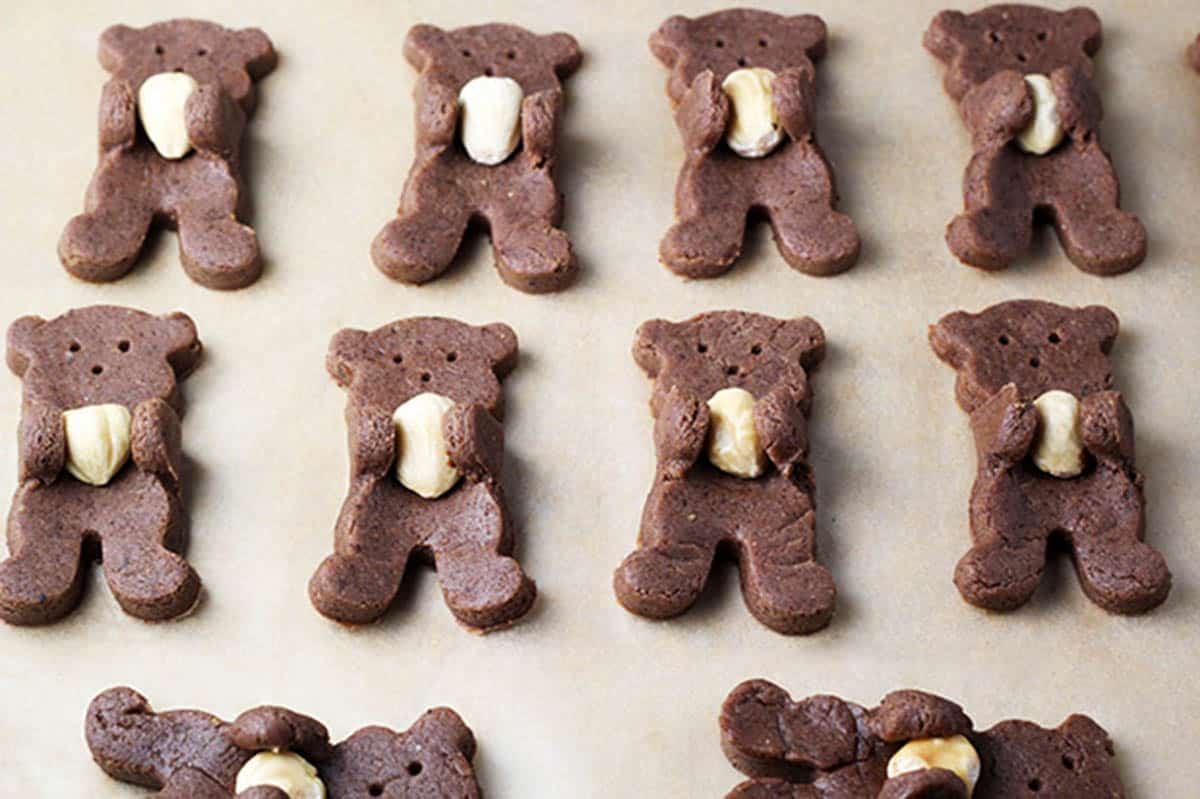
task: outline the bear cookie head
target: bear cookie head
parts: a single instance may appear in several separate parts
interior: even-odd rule
[[[499,380],[516,365],[517,339],[513,330],[501,322],[479,327],[447,318],[423,317],[407,319],[383,326],[371,332],[349,329],[340,331],[332,340],[327,358],[327,368],[332,377],[361,401],[380,408],[392,409],[419,394],[431,392],[448,396],[458,403],[482,405],[495,415],[502,410],[502,395]]]
[[[176,20],[158,23],[140,29],[122,25],[114,25],[103,32],[100,41],[99,58],[102,65],[113,77],[130,83],[135,92],[147,78],[160,73],[183,72],[195,79],[200,85],[217,84],[249,114],[255,104],[254,81],[268,74],[276,65],[276,54],[270,39],[258,28],[231,30],[210,22],[198,20]]]
[[[723,388],[742,387],[758,398],[780,384],[794,387],[801,396],[807,396],[807,370],[816,366],[824,356],[825,334],[817,322],[808,317],[786,320],[734,311],[708,312],[679,324],[657,319],[644,323],[637,332],[633,352],[634,359],[648,376],[655,379],[655,397],[664,396],[674,388],[703,401]]]
[[[560,81],[574,72],[581,64],[581,54],[577,41],[566,32],[538,35],[517,26],[496,24],[467,27],[447,31],[425,23],[412,28],[405,40],[404,51],[407,60],[426,77],[445,84],[456,93],[469,81],[480,76],[511,78],[518,83],[526,96],[561,87]]]
[[[679,102],[697,76],[706,70],[712,71],[719,85],[730,72],[744,68],[766,68],[777,74],[798,66],[813,75],[813,62],[824,56],[827,34],[824,22],[814,15],[785,16],[769,12],[746,9],[736,9],[718,12],[693,19],[679,15],[668,18],[650,38],[650,49],[661,62],[672,70],[668,85],[668,93],[673,102]]]
[[[1114,380],[1109,353],[1119,329],[1118,318],[1108,309],[1097,305],[1077,309],[1042,301],[1018,300],[997,304],[976,315],[960,311],[945,316],[930,329],[930,340],[937,356],[957,370],[956,393],[960,405],[970,413],[1010,383],[1015,384],[1020,398],[1028,402],[1050,390],[1064,390],[1078,397],[1113,388]]]
[[[1024,75],[1049,74],[1061,67],[1076,67],[1088,78],[1093,74],[1092,57],[1101,47],[1101,22],[1091,9],[1077,8],[1061,12],[1032,6],[1016,5],[995,5],[971,14],[954,11],[943,11],[936,17],[925,35],[925,47],[948,66],[945,81],[946,91],[958,101],[973,87],[982,84],[1000,70],[1013,70]]]
[[[181,312],[158,317],[133,309],[101,305],[73,310],[48,321],[35,316],[22,317],[9,326],[6,359],[11,370],[23,380],[26,398],[61,410],[110,402],[131,408],[154,397],[177,405],[177,381],[191,372],[200,359],[202,350],[193,321]]]

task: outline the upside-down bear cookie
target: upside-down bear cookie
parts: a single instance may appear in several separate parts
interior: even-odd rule
[[[535,586],[511,555],[514,540],[500,484],[504,445],[500,379],[512,370],[517,361],[517,339],[511,328],[500,323],[479,327],[444,318],[425,317],[400,320],[369,332],[344,328],[332,338],[326,363],[330,375],[350,393],[345,416],[349,430],[351,485],[335,529],[335,551],[321,565],[309,584],[313,605],[328,618],[357,625],[378,619],[391,605],[411,556],[433,560],[447,606],[464,626],[482,631],[515,621],[529,609],[536,596]]]
[[[237,289],[255,282],[262,269],[255,231],[236,219],[241,206],[240,152],[242,135],[255,105],[255,82],[273,70],[277,58],[270,39],[259,29],[230,30],[210,22],[182,18],[137,29],[118,24],[105,30],[100,39],[99,60],[112,77],[102,91],[99,119],[99,163],[86,194],[85,212],[73,218],[62,233],[57,251],[68,272],[87,281],[113,281],[125,275],[136,262],[152,223],[159,222],[177,229],[182,263],[187,274],[198,283],[213,289]]]
[[[568,237],[559,227],[563,200],[554,180],[556,133],[564,103],[561,82],[577,69],[582,58],[576,40],[565,32],[539,36],[515,25],[491,24],[447,30],[424,24],[411,28],[404,42],[405,57],[420,73],[415,92],[416,153],[395,218],[380,231],[371,247],[375,265],[391,278],[416,285],[435,279],[450,267],[470,222],[484,222],[490,231],[498,272],[506,283],[525,292],[538,293],[562,290],[576,273],[576,260]]]
[[[1021,606],[1033,596],[1041,580],[1051,539],[1065,545],[1071,552],[1083,590],[1090,599],[1112,613],[1138,613],[1163,603],[1171,587],[1171,576],[1162,555],[1144,542],[1143,476],[1135,469],[1133,419],[1115,385],[1109,353],[1118,332],[1118,318],[1101,305],[1075,309],[1041,301],[1014,299],[973,314],[960,311],[945,316],[930,329],[930,341],[937,356],[957,370],[956,393],[958,403],[969,415],[978,454],[977,474],[970,501],[972,547],[956,567],[955,584],[969,603],[1000,612]]]
[[[477,746],[471,731],[454,711],[444,707],[427,711],[406,731],[398,733],[382,726],[364,727],[340,743],[332,744],[325,726],[312,718],[279,707],[263,706],[248,710],[231,723],[195,709],[156,713],[144,697],[128,687],[109,689],[91,701],[85,723],[86,740],[96,763],[114,779],[155,789],[161,799],[357,799],[368,796],[389,799],[423,799],[427,798],[479,799],[482,795],[471,764]]]
[[[807,418],[812,399],[806,372],[824,357],[824,330],[810,317],[786,320],[737,311],[704,313],[680,324],[654,319],[639,327],[633,349],[634,360],[655,383],[651,401],[657,462],[654,482],[643,512],[637,549],[627,557],[615,573],[614,588],[621,604],[637,615],[659,619],[682,615],[701,596],[718,549],[730,553],[739,563],[743,596],[751,613],[765,625],[784,634],[810,633],[827,625],[834,610],[836,590],[830,571],[816,561],[814,486],[808,462]]]
[[[200,360],[201,348],[192,319],[179,312],[157,317],[130,308],[95,306],[70,311],[49,321],[30,315],[17,320],[8,330],[7,364],[23,382],[23,403],[18,438],[19,482],[10,513],[7,535],[10,557],[0,565],[0,618],[15,624],[46,624],[67,615],[79,602],[88,555],[100,552],[109,589],[126,612],[146,620],[166,620],[188,611],[197,599],[201,580],[180,554],[186,537],[186,521],[181,500],[181,433],[177,381],[187,376]]]
[[[956,102],[972,138],[973,153],[964,178],[965,212],[950,223],[946,238],[952,253],[966,264],[986,269],[1004,269],[1030,247],[1034,220],[1046,216],[1053,224],[1068,258],[1082,270],[1101,275],[1117,274],[1138,266],[1146,255],[1146,232],[1137,217],[1119,209],[1119,184],[1114,168],[1098,137],[1103,108],[1093,77],[1092,58],[1101,46],[1101,21],[1091,9],[1077,8],[1062,12],[1025,5],[995,5],[972,14],[944,10],[934,20],[924,37],[925,48],[946,65],[945,90]]]
[[[677,182],[675,202],[677,221],[660,244],[660,260],[674,272],[690,278],[716,277],[726,272],[741,254],[747,219],[752,212],[765,212],[782,256],[796,270],[817,275],[835,274],[852,266],[860,251],[860,240],[851,218],[836,211],[837,195],[831,168],[815,139],[815,62],[826,53],[826,26],[818,16],[789,16],[738,8],[691,19],[677,14],[665,21],[649,40],[652,52],[671,72],[667,88],[686,153]]]
[[[1027,721],[1009,720],[978,732],[960,706],[938,696],[910,689],[889,693],[877,708],[868,709],[827,694],[794,701],[783,689],[765,680],[750,680],[736,687],[724,702],[720,717],[721,745],[733,766],[751,777],[726,795],[726,799],[1037,799],[1122,799],[1125,794],[1114,764],[1114,748],[1106,732],[1086,715],[1072,715],[1056,728],[1046,729]]]

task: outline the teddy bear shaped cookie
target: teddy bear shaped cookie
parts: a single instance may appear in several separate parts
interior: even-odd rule
[[[923,40],[927,49],[946,65],[945,90],[956,102],[972,138],[973,153],[964,178],[965,212],[952,221],[945,236],[951,250],[963,263],[986,269],[1004,269],[1030,247],[1035,218],[1049,218],[1069,259],[1084,271],[1109,276],[1140,265],[1147,247],[1145,230],[1137,217],[1119,209],[1119,180],[1098,136],[1103,107],[1094,82],[1092,58],[1101,46],[1101,21],[1091,9],[1077,8],[1062,12],[1026,5],[995,5],[971,14],[945,10],[934,19]]]
[[[19,480],[8,522],[9,559],[0,564],[0,618],[15,624],[45,624],[62,618],[78,604],[89,554],[100,554],[110,590],[126,612],[146,620],[166,620],[190,610],[197,598],[201,580],[180,554],[187,533],[181,498],[181,434],[177,382],[188,375],[200,360],[201,348],[192,319],[179,312],[157,317],[130,308],[95,306],[70,311],[49,321],[30,315],[15,321],[8,330],[7,363],[24,384],[18,446]]]
[[[1054,730],[1019,720],[1003,721],[987,730],[977,731],[960,706],[938,696],[910,689],[889,693],[877,708],[868,709],[834,696],[818,695],[794,702],[785,690],[765,680],[751,680],[738,685],[723,703],[720,718],[721,744],[734,767],[751,777],[728,794],[726,799],[1021,799],[1032,796],[1044,799],[1123,799],[1124,791],[1114,764],[1114,748],[1106,732],[1086,715],[1072,715]]]
[[[394,279],[419,285],[439,277],[452,263],[470,222],[485,222],[491,237],[497,268],[504,282],[525,292],[538,293],[562,290],[576,273],[576,260],[568,237],[559,227],[563,201],[554,179],[556,133],[563,106],[562,81],[577,69],[582,58],[576,39],[565,33],[538,35],[514,25],[488,24],[447,31],[424,23],[411,28],[404,42],[405,57],[421,73],[415,90],[416,155],[403,191],[397,216],[380,231],[371,246],[375,266]]]
[[[378,619],[393,602],[410,557],[433,559],[447,605],[462,624],[480,632],[516,621],[535,600],[536,588],[511,555],[514,539],[500,484],[504,446],[500,380],[517,361],[517,337],[509,327],[500,323],[479,327],[445,318],[424,317],[400,320],[369,332],[345,328],[334,336],[327,355],[327,370],[349,393],[346,415],[349,432],[351,485],[336,526],[334,553],[325,559],[309,583],[313,605],[326,617],[356,625]]]
[[[1115,384],[1109,354],[1118,332],[1118,320],[1111,310],[1097,305],[1075,309],[1043,301],[1015,300],[997,304],[976,315],[960,311],[945,316],[930,329],[930,341],[937,356],[957,370],[956,391],[958,403],[969,415],[979,460],[970,503],[972,547],[956,567],[955,584],[969,603],[995,611],[1012,610],[1030,600],[1041,580],[1051,539],[1069,548],[1083,589],[1091,600],[1112,613],[1135,613],[1152,609],[1165,600],[1172,581],[1163,556],[1144,542],[1143,477],[1135,467],[1133,418]]]
[[[471,731],[454,711],[446,707],[429,710],[406,731],[399,733],[381,726],[364,727],[340,743],[332,744],[326,728],[314,719],[280,707],[263,706],[248,710],[231,723],[197,710],[154,711],[144,696],[127,687],[109,689],[92,700],[86,715],[85,736],[95,762],[114,779],[155,789],[162,799],[353,799],[366,796],[387,799],[419,799],[427,796],[478,799],[482,795],[471,764],[477,746]]]
[[[100,39],[99,60],[112,77],[102,91],[99,118],[99,163],[86,194],[85,212],[71,219],[61,236],[57,252],[69,273],[88,281],[118,280],[133,267],[153,222],[177,228],[182,265],[192,280],[213,289],[237,289],[256,281],[262,269],[256,232],[236,219],[241,205],[240,149],[242,136],[255,104],[255,82],[273,69],[277,58],[270,39],[259,29],[230,30],[207,21],[184,19],[158,23],[138,29],[119,24],[105,30]]]
[[[783,258],[795,269],[820,276],[849,269],[859,255],[860,241],[852,220],[835,210],[837,195],[832,170],[815,138],[816,99],[814,62],[825,55],[827,28],[816,15],[785,16],[758,10],[738,9],[717,12],[693,19],[677,15],[666,20],[649,40],[652,53],[672,71],[667,88],[686,153],[676,186],[676,222],[660,245],[660,260],[675,273],[692,278],[716,277],[726,272],[741,254],[748,216],[753,212],[765,212]]]
[[[785,320],[737,311],[705,313],[679,324],[655,319],[640,326],[633,349],[634,360],[655,383],[651,401],[657,462],[653,486],[644,507],[638,546],[617,569],[613,584],[620,603],[633,613],[658,620],[683,614],[701,595],[718,550],[732,555],[739,563],[743,596],[752,614],[769,628],[785,634],[811,633],[827,625],[833,613],[836,592],[832,575],[816,559],[814,490],[808,455],[807,417],[813,401],[806,372],[823,358],[825,340],[822,328],[809,317]]]

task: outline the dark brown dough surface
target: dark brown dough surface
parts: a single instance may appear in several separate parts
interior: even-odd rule
[[[559,227],[563,200],[554,180],[557,124],[564,105],[561,82],[578,68],[582,56],[574,38],[562,32],[542,36],[513,25],[489,24],[446,31],[430,25],[417,25],[408,32],[404,47],[405,57],[421,73],[415,91],[417,152],[401,197],[398,215],[379,232],[371,248],[375,266],[394,279],[417,284],[436,279],[451,266],[469,222],[485,222],[490,232],[498,271],[505,283],[534,294],[564,289],[574,277],[577,262],[566,234]],[[512,78],[525,92],[521,113],[522,141],[517,150],[503,162],[492,167],[474,162],[456,137],[459,92],[469,80],[482,75]]]
[[[944,10],[934,20],[924,37],[925,47],[946,65],[945,90],[960,106],[961,115],[972,136],[974,153],[964,176],[965,212],[950,224],[946,237],[951,250],[964,263],[986,269],[1005,268],[1030,248],[1035,217],[1047,217],[1053,223],[1067,256],[1082,270],[1107,276],[1134,268],[1146,257],[1146,232],[1137,217],[1119,209],[1119,185],[1111,161],[1098,140],[1102,106],[1093,81],[1092,58],[1101,46],[1100,20],[1091,9],[1077,8],[1062,12],[1026,5],[995,5],[971,14]],[[1022,76],[1038,74],[1050,77],[1066,137],[1045,156],[1024,153],[1012,141],[1033,117],[1034,103]]]
[[[57,251],[65,269],[80,279],[99,282],[119,279],[134,266],[152,224],[157,221],[177,229],[182,263],[190,278],[212,289],[237,289],[254,282],[262,271],[255,231],[236,219],[242,205],[239,160],[242,133],[255,105],[254,82],[273,70],[277,58],[269,38],[259,29],[229,30],[210,22],[180,19],[136,29],[117,24],[100,36],[100,63],[113,76],[102,92],[100,115],[100,160],[87,192],[84,213],[72,219],[63,231]],[[174,71],[189,74],[200,86],[186,104],[188,137],[195,149],[177,161],[162,157],[150,142],[138,119],[137,101],[139,86],[154,74]]]
[[[973,546],[956,568],[955,582],[966,601],[991,610],[1010,610],[1027,603],[1039,585],[1045,565],[1048,541],[1052,536],[1070,548],[1083,589],[1090,599],[1113,613],[1134,613],[1152,609],[1166,599],[1172,579],[1161,553],[1144,543],[1143,478],[1135,467],[1132,418],[1114,384],[1109,352],[1118,332],[1118,318],[1101,305],[1075,309],[1040,301],[1016,300],[995,305],[978,314],[952,312],[930,328],[930,341],[937,356],[957,370],[956,392],[960,406],[969,413],[978,451],[978,470],[970,505]],[[1080,429],[1088,461],[1082,474],[1064,480],[1042,473],[1030,460],[1038,420],[1032,401],[1051,389],[1067,391],[1080,400]]]
[[[651,408],[656,419],[655,440],[658,462],[655,481],[644,508],[638,547],[618,568],[613,583],[618,600],[630,611],[650,618],[667,618],[683,614],[701,595],[719,546],[728,548],[738,560],[744,598],[750,611],[766,626],[786,634],[809,633],[824,627],[832,617],[836,591],[831,574],[817,562],[812,478],[807,462],[806,418],[811,404],[806,369],[817,366],[824,353],[824,332],[812,318],[784,320],[737,311],[706,313],[678,324],[656,319],[640,326],[634,346],[634,359],[655,382]],[[719,388],[740,387],[755,395],[755,426],[770,461],[763,476],[747,480],[724,473],[709,464],[703,451],[709,423],[707,401]]]
[[[741,254],[747,218],[751,211],[764,211],[770,222],[781,254],[792,267],[811,274],[832,275],[852,266],[861,246],[853,221],[836,211],[837,194],[832,171],[815,138],[815,62],[825,54],[825,22],[813,15],[787,17],[763,11],[739,9],[722,11],[693,19],[677,15],[667,19],[649,40],[654,55],[672,71],[667,89],[686,150],[676,189],[676,223],[663,240],[659,251],[662,262],[676,273],[692,278],[715,277],[727,271]],[[723,142],[730,116],[730,104],[720,87],[727,74],[742,67],[763,67],[777,73],[773,99],[787,137],[772,153],[758,160],[739,157]]]
[[[99,545],[109,588],[126,612],[149,621],[176,617],[193,607],[201,585],[198,576],[180,555],[187,534],[178,481],[181,459],[177,380],[187,376],[200,360],[201,348],[192,319],[179,312],[156,318],[137,310],[112,306],[95,306],[70,311],[48,322],[32,315],[15,321],[8,330],[7,363],[24,382],[19,448],[20,482],[14,497],[8,525],[9,558],[0,565],[0,618],[15,624],[46,624],[67,615],[79,602],[87,550]],[[106,486],[87,485],[65,471],[66,449],[63,412],[86,405],[123,404],[133,415],[131,458]]]
[[[184,710],[156,713],[142,695],[129,688],[112,688],[95,698],[88,709],[85,725],[86,741],[98,766],[115,779],[156,789],[163,799],[233,799],[238,771],[257,752],[275,749],[293,751],[315,766],[330,799],[354,799],[371,796],[393,799],[478,799],[482,795],[472,768],[476,740],[455,711],[439,707],[426,712],[408,731],[398,733],[381,726],[364,727],[339,744],[331,744],[326,728],[316,720],[279,707],[263,706],[247,711],[230,724],[201,711]],[[287,799],[277,788],[258,786],[235,795],[240,799]]]
[[[514,622],[532,606],[537,589],[511,555],[514,542],[500,483],[503,448],[501,378],[516,365],[517,341],[514,332],[503,323],[479,327],[444,318],[425,317],[401,320],[369,332],[345,328],[333,337],[327,358],[327,371],[350,393],[346,413],[351,454],[351,486],[337,523],[334,553],[325,559],[309,584],[313,605],[325,616],[349,624],[373,622],[387,611],[399,588],[407,564],[413,556],[434,560],[447,605],[462,624],[480,631]],[[453,465],[464,475],[460,483],[441,497],[426,500],[400,484],[394,474],[396,451],[393,411],[410,398],[430,391],[455,401],[442,425]]]
[[[732,765],[752,778],[736,787],[725,799],[967,799],[966,785],[952,772],[936,768],[887,778],[887,761],[907,740],[966,735],[980,756],[981,774],[972,799],[1046,799],[1120,799],[1125,795],[1113,764],[1114,750],[1106,732],[1086,716],[1072,715],[1056,729],[1045,729],[1025,721],[1005,721],[985,731],[977,731],[959,705],[931,694],[910,690],[892,692],[877,708],[868,709],[832,696],[815,696],[794,702],[785,690],[765,680],[750,680],[736,687],[724,702],[720,717],[722,746]]]

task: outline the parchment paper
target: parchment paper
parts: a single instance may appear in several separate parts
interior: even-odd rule
[[[453,705],[479,737],[478,772],[488,797],[719,797],[741,779],[719,753],[718,705],[739,680],[763,675],[801,696],[821,691],[872,704],[893,687],[921,687],[960,700],[981,728],[1011,716],[1055,726],[1072,711],[1091,713],[1114,737],[1130,797],[1194,796],[1200,591],[1197,275],[1200,79],[1183,64],[1183,50],[1200,28],[1200,13],[1188,2],[1094,2],[1106,29],[1097,74],[1107,112],[1102,131],[1124,185],[1124,206],[1144,218],[1152,244],[1146,264],[1128,276],[1101,280],[1076,271],[1047,232],[1032,255],[1004,273],[986,274],[957,265],[943,244],[943,227],[959,209],[969,141],[920,35],[943,2],[763,3],[780,11],[821,13],[831,30],[829,55],[819,68],[819,137],[835,163],[844,205],[863,232],[863,258],[849,274],[816,280],[787,268],[762,225],[752,229],[746,255],[725,279],[687,284],[656,264],[657,243],[672,221],[673,184],[683,155],[663,89],[667,73],[649,54],[645,39],[669,13],[719,10],[723,2],[267,2],[260,0],[5,3],[0,15],[0,245],[5,250],[0,322],[101,302],[193,314],[208,357],[184,386],[192,562],[206,583],[201,606],[185,620],[151,626],[122,615],[95,568],[82,606],[66,621],[42,630],[0,626],[0,794],[28,796],[139,797],[140,790],[110,781],[90,760],[81,731],[87,701],[109,685],[132,684],[160,708],[199,707],[228,718],[259,702],[284,704],[322,719],[338,739],[371,722],[406,728],[427,706]],[[783,638],[758,625],[743,608],[734,568],[720,567],[699,607],[673,623],[647,623],[617,606],[610,573],[632,547],[653,467],[648,384],[628,355],[635,325],[656,315],[677,320],[716,307],[816,317],[828,331],[829,357],[813,378],[812,449],[819,489],[819,545],[840,586],[839,609],[830,629],[808,638]],[[1177,582],[1166,605],[1145,618],[1111,618],[1084,599],[1068,562],[1057,559],[1030,607],[992,616],[963,604],[950,577],[968,543],[967,500],[975,463],[965,415],[953,404],[953,373],[928,350],[925,327],[946,312],[1024,296],[1113,307],[1123,324],[1114,354],[1119,384],[1133,410],[1149,502],[1148,539],[1165,552]],[[429,571],[411,574],[396,609],[380,624],[351,632],[319,617],[306,599],[306,580],[327,552],[348,476],[342,394],[322,368],[333,331],[427,313],[510,323],[519,333],[523,360],[507,382],[508,491],[521,532],[520,557],[542,592],[533,615],[514,629],[481,639],[455,626]],[[96,108],[105,76],[94,56],[103,27],[189,15],[268,30],[281,55],[248,133],[249,180],[267,272],[253,288],[233,294],[203,290],[182,273],[174,233],[157,236],[138,269],[119,283],[94,287],[68,278],[54,252],[63,224],[79,210],[95,162]],[[485,238],[475,239],[448,277],[419,290],[388,281],[369,263],[369,242],[393,212],[412,155],[412,71],[400,54],[404,32],[421,20],[449,27],[498,20],[577,35],[586,63],[569,84],[560,173],[583,278],[560,296],[526,297],[499,282]],[[14,489],[20,382],[0,375],[0,487]]]

